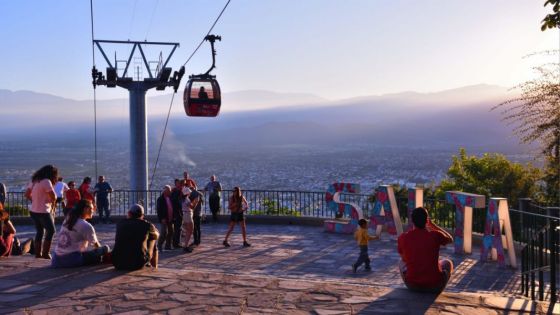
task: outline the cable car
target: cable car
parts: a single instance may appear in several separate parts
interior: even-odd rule
[[[186,114],[189,116],[202,117],[215,117],[219,114],[221,103],[221,96],[220,87],[214,75],[191,75],[184,92],[184,102]]]
[[[214,48],[214,44],[215,40],[221,40],[221,36],[209,35],[204,38],[210,42],[212,50],[212,58],[213,62],[211,67],[206,73],[197,75],[191,75],[186,85],[183,97],[184,106],[187,116],[196,117],[216,117],[219,113],[221,105],[221,93],[219,85],[215,75],[210,75],[210,73],[215,67],[215,58],[216,52]]]

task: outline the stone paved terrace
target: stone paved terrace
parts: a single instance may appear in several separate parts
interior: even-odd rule
[[[350,265],[356,259],[358,251],[352,236],[325,233],[318,227],[266,225],[248,224],[249,236],[252,247],[243,248],[239,229],[234,230],[231,249],[221,245],[226,228],[225,224],[206,224],[202,226],[202,245],[188,255],[179,250],[163,252],[160,256],[160,266],[156,271],[150,268],[130,273],[116,271],[109,265],[69,269],[50,269],[48,261],[27,256],[13,257],[0,260],[0,313],[67,314],[83,313],[170,314],[204,313],[213,314],[258,314],[265,313],[288,314],[411,314],[436,313],[461,314],[544,313],[549,312],[560,313],[558,305],[553,309],[546,303],[534,303],[519,296],[519,270],[501,268],[493,262],[479,264],[477,255],[454,255],[451,247],[442,249],[441,255],[453,259],[457,270],[445,292],[439,295],[411,293],[405,289],[397,270],[396,238],[383,233],[382,240],[370,242],[370,256],[372,260],[372,273],[361,270],[353,275]],[[115,225],[95,225],[102,242],[112,245]],[[23,238],[34,235],[32,226],[18,226],[18,233]]]

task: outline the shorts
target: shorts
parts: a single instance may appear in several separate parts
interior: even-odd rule
[[[245,220],[244,213],[242,212],[232,212],[230,216],[230,222],[243,222]]]

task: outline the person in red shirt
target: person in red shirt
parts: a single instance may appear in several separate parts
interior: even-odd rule
[[[75,188],[75,182],[73,181],[68,182],[69,189],[64,192],[65,204],[65,208],[62,210],[65,217],[73,207],[80,201],[81,197],[79,190]]]
[[[405,284],[410,290],[424,292],[438,293],[444,290],[453,270],[453,264],[451,260],[447,259],[439,260],[439,251],[440,247],[453,242],[452,236],[446,231],[432,222],[428,217],[428,213],[425,208],[420,207],[413,210],[411,217],[414,225],[413,229],[400,235],[398,239],[398,251],[402,259],[400,266],[401,275]]]

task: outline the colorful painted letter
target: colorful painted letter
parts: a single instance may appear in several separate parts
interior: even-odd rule
[[[351,203],[345,203],[340,201],[340,193],[360,193],[360,184],[344,183],[334,183],[328,187],[325,197],[328,209],[336,213],[338,213],[343,217],[350,218],[344,221],[342,220],[325,220],[324,225],[325,231],[329,232],[349,234],[354,233],[358,225],[358,220],[364,217],[361,209],[358,205]]]
[[[508,249],[508,252],[511,266],[515,268],[517,266],[512,233],[511,224],[509,216],[508,205],[507,199],[503,198],[490,198],[486,214],[486,220],[484,232],[483,243],[481,249],[481,260],[486,262],[490,251],[493,260],[497,260],[501,266],[505,266],[504,248]],[[505,238],[502,234],[502,229],[505,230]]]
[[[377,226],[376,235],[380,235],[384,226],[386,226],[388,233],[395,235],[399,235],[403,233],[403,229],[395,197],[393,187],[389,185],[382,185],[377,188],[376,195],[376,200],[373,211],[373,214],[370,218],[370,227]]]
[[[473,208],[485,208],[485,196],[482,195],[472,194],[456,191],[446,191],[446,201],[451,204],[455,205],[456,209],[456,219],[454,240],[455,242],[455,253],[466,253],[470,254],[472,251],[472,222]]]
[[[408,212],[408,222],[407,231],[412,230],[413,226],[411,215],[413,210],[418,207],[423,207],[423,189],[421,188],[415,188],[413,189],[408,189],[408,202],[407,206]]]

